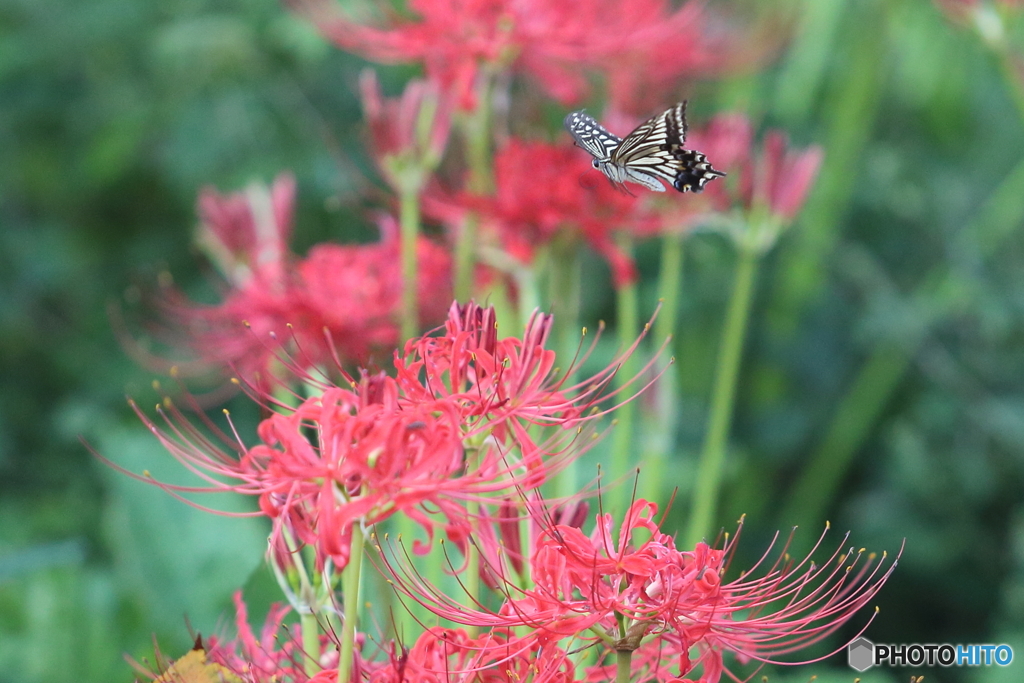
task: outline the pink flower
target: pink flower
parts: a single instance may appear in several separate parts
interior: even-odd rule
[[[721,221],[737,242],[761,251],[769,250],[781,233],[796,217],[802,208],[816,179],[824,154],[820,147],[812,146],[801,150],[790,148],[786,134],[773,129],[766,133],[761,150],[755,150],[752,125],[744,115],[728,114],[716,117],[706,128],[691,133],[688,141],[729,170],[729,178],[724,182],[710,184],[704,194],[723,216]]]
[[[719,75],[751,60],[750,51],[731,35],[727,24],[719,16],[718,21],[709,21],[709,11],[704,3],[689,2],[681,5],[677,11],[659,21],[652,18],[662,12],[654,3],[632,3],[622,6],[616,17],[616,28],[624,24],[635,26],[634,39],[612,50],[597,61],[598,68],[608,81],[608,109],[643,118],[679,99],[678,89],[682,81]]]
[[[730,183],[715,183],[711,194],[719,201],[721,210],[738,205],[747,211],[765,210],[784,222],[791,222],[801,209],[814,183],[824,155],[820,147],[812,146],[802,150],[790,149],[786,133],[771,129],[765,136],[760,154],[754,150],[752,127],[748,119],[739,114],[717,116],[706,129],[692,133],[692,143],[713,157],[738,178],[730,188]]]
[[[188,374],[212,370],[228,370],[252,382],[259,376],[268,382],[282,372],[282,363],[294,363],[305,369],[333,362],[338,357],[346,364],[363,364],[396,348],[399,335],[397,319],[401,290],[398,231],[393,217],[380,217],[381,242],[362,245],[319,244],[313,248],[307,258],[301,260],[286,253],[272,260],[236,259],[234,263],[263,263],[244,277],[230,282],[221,303],[213,305],[196,304],[171,288],[157,304],[165,323],[162,333],[171,345],[188,348],[197,359],[183,368]],[[443,319],[450,299],[450,257],[446,250],[422,236],[417,243],[420,322],[427,327]],[[210,193],[201,200],[205,214],[218,216],[219,233],[232,238],[227,244],[245,244],[243,237],[256,234],[234,228],[245,223],[223,217],[244,215],[238,194],[218,204]],[[286,247],[276,241],[278,251]]]
[[[222,195],[209,187],[202,189],[197,202],[197,209],[200,219],[197,241],[228,280],[237,286],[243,285],[255,276],[273,280],[281,278],[287,262],[288,244],[292,232],[296,187],[295,178],[287,172],[277,177],[270,189],[254,184],[244,192]]]
[[[172,455],[208,482],[205,488],[182,488],[148,480],[170,491],[233,491],[258,497],[261,512],[274,521],[273,548],[285,531],[300,544],[315,546],[321,566],[329,559],[341,567],[348,563],[353,527],[376,524],[399,512],[408,516],[431,536],[439,525],[453,541],[463,542],[471,526],[467,503],[506,499],[511,495],[536,488],[590,444],[580,442],[578,431],[565,431],[537,444],[528,430],[534,424],[571,427],[601,415],[587,409],[596,405],[619,364],[612,365],[590,379],[569,388],[553,376],[554,353],[543,348],[550,326],[550,316],[535,315],[522,338],[498,339],[492,309],[453,304],[445,335],[409,340],[404,357],[395,355],[396,380],[378,372],[342,388],[309,373],[299,363],[282,364],[316,391],[293,408],[280,402],[268,388],[251,384],[247,388],[271,414],[258,427],[259,443],[250,447],[221,433],[222,446],[204,435],[169,401],[159,409],[165,426],[161,428],[136,407],[136,412]]]
[[[398,192],[407,191],[418,192],[440,161],[447,141],[452,119],[451,107],[434,82],[415,79],[408,82],[400,99],[386,99],[382,97],[375,72],[367,68],[360,77],[360,87],[365,117],[369,126],[375,157],[388,183]]]
[[[447,683],[522,683],[529,680],[538,683],[573,683],[575,669],[569,656],[559,647],[512,637],[498,629],[473,639],[464,630],[434,627],[425,629],[411,649],[398,653],[393,650],[385,664],[374,669],[370,674],[369,683],[400,683],[436,681]]]
[[[397,316],[402,291],[397,226],[391,216],[384,215],[379,220],[382,236],[379,243],[362,245],[321,244],[314,247],[305,260],[296,265],[298,294],[301,304],[318,326],[329,331],[331,343],[343,359],[365,364],[371,357],[379,357],[397,346],[399,339]],[[451,296],[451,258],[446,250],[424,236],[417,238],[417,297],[421,327],[433,325],[444,318]]]
[[[321,0],[289,0],[292,5],[311,18],[326,36],[343,48],[383,63],[417,62],[467,109],[475,108],[474,87],[481,72],[510,68],[532,75],[553,96],[563,102],[578,101],[587,89],[587,82],[578,67],[588,65],[601,68],[630,51],[631,47],[655,41],[667,42],[672,35],[683,45],[697,36],[702,3],[690,2],[677,9],[668,0],[635,0],[625,7],[615,0],[589,0],[572,4],[548,0],[522,0],[515,2],[496,0],[414,0],[408,5],[410,15],[392,14],[379,26],[364,26],[341,15],[333,6]],[[683,49],[683,55],[673,55],[675,65],[690,53]]]
[[[458,405],[467,423],[482,422],[489,426],[490,434],[501,445],[514,443],[526,448],[523,459],[533,469],[535,458],[551,454],[548,449],[535,446],[528,430],[535,425],[568,428],[576,427],[598,415],[592,408],[613,396],[604,392],[623,360],[635,347],[628,349],[608,367],[573,385],[566,385],[565,378],[571,374],[571,367],[556,375],[555,352],[545,347],[552,323],[552,315],[533,312],[522,337],[499,338],[493,307],[484,308],[472,302],[460,306],[456,301],[450,308],[445,335],[427,336],[408,342],[403,356],[396,355],[397,380],[404,394],[416,402],[451,401]],[[631,382],[627,382],[620,390],[627,390]]]
[[[704,683],[717,683],[723,671],[723,653],[732,652],[741,660],[785,663],[779,657],[795,653],[833,633],[874,597],[895,566],[861,552],[837,550],[820,565],[808,558],[801,561],[790,560],[784,547],[778,559],[768,566],[767,554],[755,567],[729,582],[724,579],[736,539],[731,539],[721,551],[700,543],[692,550],[679,550],[653,519],[658,507],[642,499],[634,504],[616,533],[610,515],[599,515],[594,531],[586,536],[579,528],[545,522],[530,559],[530,584],[516,585],[500,554],[485,554],[493,564],[489,574],[502,580],[497,584],[506,601],[494,612],[478,604],[465,605],[437,590],[407,566],[392,569],[399,589],[441,617],[463,624],[497,628],[525,627],[534,631],[530,638],[545,644],[569,638],[584,642],[598,641],[611,650],[631,652],[634,681],[663,680],[673,675],[684,676],[700,666]],[[588,669],[587,680],[598,681],[614,678],[614,665]],[[534,503],[530,511],[540,520],[551,519]],[[693,648],[700,655],[695,662],[689,658]],[[672,674],[666,662],[675,662]]]

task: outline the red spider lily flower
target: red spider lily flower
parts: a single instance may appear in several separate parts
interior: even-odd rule
[[[678,101],[678,89],[681,81],[716,76],[753,61],[750,50],[728,32],[724,21],[708,22],[708,8],[702,3],[690,2],[682,4],[678,11],[659,22],[650,20],[652,11],[657,12],[652,3],[633,3],[624,6],[616,16],[616,27],[623,22],[638,26],[633,41],[597,60],[599,71],[607,77],[609,109],[644,118],[667,103]]]
[[[424,210],[449,225],[458,223],[468,210],[478,214],[485,230],[489,230],[505,252],[521,263],[531,264],[539,248],[549,245],[558,238],[586,242],[609,262],[616,286],[624,286],[636,279],[635,264],[616,244],[614,235],[617,230],[643,236],[658,233],[664,223],[644,197],[637,197],[618,191],[610,184],[588,172],[589,166],[581,162],[580,152],[570,144],[552,144],[512,139],[497,152],[494,163],[496,193],[492,196],[479,196],[464,192],[452,201],[433,194],[425,197]]]
[[[301,300],[314,319],[329,331],[331,340],[342,358],[364,363],[372,356],[395,348],[400,340],[397,319],[402,293],[399,252],[398,228],[393,217],[385,215],[378,220],[383,238],[378,243],[359,246],[324,244],[314,247],[307,258],[297,265]],[[451,259],[447,250],[420,235],[417,240],[417,294],[419,321],[422,326],[432,326],[444,318],[451,296]]]
[[[802,150],[790,150],[787,137],[782,131],[772,130],[765,135],[762,150],[758,153],[754,151],[752,125],[746,117],[736,114],[718,116],[703,130],[692,133],[689,140],[730,171],[729,182],[715,184],[705,193],[722,212],[739,208],[744,219],[729,228],[737,240],[748,242],[753,249],[766,250],[772,246],[782,230],[792,222],[803,206],[814,183],[824,155],[820,147],[812,146]]]
[[[360,77],[360,88],[365,118],[369,125],[375,156],[387,182],[398,192],[418,192],[426,181],[427,176],[439,165],[451,127],[452,113],[447,98],[443,97],[438,86],[430,81],[415,79],[408,82],[401,97],[396,99],[386,99],[382,97],[375,72],[367,68]]]
[[[166,662],[158,649],[156,654],[157,672],[150,671],[132,661],[133,666],[138,672],[159,683],[305,683],[324,679],[310,676],[305,669],[306,654],[300,625],[285,626],[284,621],[290,611],[288,607],[275,604],[271,606],[258,637],[248,623],[247,608],[239,591],[234,596],[237,635],[233,638],[225,639],[213,636],[204,645],[201,637],[196,639],[195,647],[187,654],[172,663]],[[337,654],[329,635],[319,635],[320,651],[325,653],[315,667],[336,665]],[[367,669],[366,663],[357,659],[357,671]]]
[[[408,681],[444,681],[448,683],[521,683],[526,680],[541,683],[572,683],[575,679],[575,667],[566,653],[556,646],[541,647],[540,643],[528,639],[510,638],[504,631],[496,630],[473,639],[463,629],[447,629],[435,627],[424,631],[410,650],[403,650],[401,654],[391,653],[387,663],[371,672],[368,683],[404,683]]]
[[[605,391],[625,357],[632,352],[639,340],[609,366],[575,385],[566,385],[565,378],[571,375],[571,367],[556,373],[554,351],[544,348],[552,326],[552,316],[535,312],[527,323],[523,337],[498,338],[494,308],[482,307],[472,302],[461,306],[456,301],[450,308],[445,335],[427,336],[407,342],[404,355],[395,357],[397,378],[404,394],[417,403],[451,399],[457,404],[467,423],[481,423],[489,425],[487,434],[503,446],[514,443],[525,449],[523,456],[531,472],[540,464],[538,458],[552,455],[547,448],[534,446],[529,430],[532,425],[574,427],[599,415],[592,408],[613,395]],[[627,381],[618,391],[627,390],[633,381]]]
[[[210,187],[202,189],[197,202],[197,209],[200,219],[197,241],[229,282],[236,286],[242,286],[256,275],[272,280],[280,278],[286,266],[288,255],[288,244],[292,230],[296,188],[295,177],[288,173],[282,173],[269,189],[255,183],[245,191],[222,195]]]
[[[666,661],[679,662],[678,676],[684,676],[700,665],[705,683],[717,683],[723,670],[722,653],[731,651],[742,661],[784,663],[778,658],[796,652],[830,635],[872,599],[895,567],[859,552],[838,550],[820,566],[808,558],[798,562],[789,559],[784,547],[776,563],[758,572],[767,557],[731,583],[723,579],[736,539],[719,551],[701,543],[692,551],[680,551],[654,520],[655,504],[640,500],[632,506],[616,535],[610,515],[598,515],[596,528],[588,537],[579,528],[549,524],[535,545],[530,561],[532,582],[528,588],[514,585],[511,572],[494,565],[491,576],[501,577],[505,602],[497,611],[461,604],[413,573],[410,565],[392,571],[400,590],[440,616],[462,624],[503,628],[526,627],[534,630],[532,637],[546,644],[570,637],[586,642],[600,641],[611,650],[633,652],[634,681],[643,681],[668,678]],[[588,670],[587,681],[610,680],[615,667],[600,666]],[[701,654],[696,662],[689,659],[692,648]]]
[[[371,357],[388,353],[399,344],[397,317],[401,291],[398,231],[393,217],[383,216],[378,220],[383,239],[377,243],[358,245],[321,244],[314,247],[306,259],[282,259],[281,267],[256,270],[242,283],[227,290],[220,305],[200,305],[189,300],[175,290],[168,290],[158,304],[172,344],[188,347],[200,360],[184,367],[186,374],[226,368],[246,379],[278,377],[284,356],[306,368],[331,363],[338,356],[347,364],[366,363]],[[417,243],[420,322],[427,327],[443,319],[449,299],[451,258],[446,250],[422,236]]]
[[[332,683],[336,682],[337,652],[335,636],[328,634],[319,634],[320,660],[313,665],[313,670],[326,669],[315,674],[309,672],[301,624],[286,625],[284,621],[290,611],[288,607],[275,604],[271,606],[259,634],[254,633],[248,621],[247,608],[239,591],[234,595],[236,634],[233,639],[210,638],[207,658],[237,675],[245,683]],[[361,658],[357,646],[352,681],[361,681],[364,674],[376,665]],[[357,641],[361,643],[365,637],[357,634]]]
[[[277,402],[264,386],[248,387],[272,414],[258,426],[259,444],[247,448],[239,440],[220,435],[226,449],[204,435],[170,402],[160,409],[166,426],[161,428],[136,408],[137,413],[173,456],[209,483],[204,489],[158,484],[169,491],[233,491],[258,496],[261,511],[274,521],[273,547],[286,531],[292,545],[314,545],[321,568],[329,560],[342,567],[348,562],[354,525],[372,525],[400,512],[419,524],[431,538],[440,524],[449,538],[462,544],[473,524],[466,503],[500,500],[520,491],[535,489],[593,443],[579,439],[578,431],[534,444],[529,425],[574,426],[601,414],[587,410],[608,396],[601,395],[619,365],[613,365],[586,381],[569,388],[553,377],[554,353],[543,348],[550,326],[550,316],[535,315],[522,339],[499,339],[495,333],[493,309],[453,304],[446,335],[409,340],[404,357],[396,355],[397,380],[378,373],[344,389],[309,375],[300,363],[281,363],[320,393],[291,408]]]
[[[590,0],[569,4],[547,0],[474,0],[458,2],[451,0],[413,0],[408,7],[412,16],[390,13],[385,26],[364,26],[341,15],[334,6],[320,0],[290,0],[290,4],[311,18],[325,35],[341,47],[382,63],[422,62],[428,76],[442,84],[467,110],[477,106],[472,90],[481,72],[510,68],[532,75],[554,97],[565,103],[576,101],[587,91],[587,82],[577,67],[584,65],[600,66],[655,37],[667,36],[684,29],[683,41],[694,32],[703,3],[691,2],[678,9],[666,0],[635,0],[626,7],[613,0]]]
[[[464,502],[508,493],[521,484],[514,454],[481,447],[470,465],[464,457],[463,440],[475,435],[465,428],[455,403],[440,401],[415,405],[400,400],[395,382],[381,375],[374,380],[385,385],[379,392],[382,402],[366,402],[375,392],[328,388],[319,396],[304,400],[293,412],[275,413],[261,423],[258,430],[261,443],[248,449],[236,443],[237,457],[201,435],[173,406],[161,409],[168,428],[162,429],[135,409],[171,454],[209,483],[204,489],[157,483],[167,491],[231,491],[258,496],[261,511],[274,521],[273,544],[285,531],[300,544],[315,546],[320,568],[330,559],[338,568],[347,565],[354,525],[373,525],[400,511],[421,525],[432,539],[436,525],[443,524],[452,539],[464,538],[470,521]]]

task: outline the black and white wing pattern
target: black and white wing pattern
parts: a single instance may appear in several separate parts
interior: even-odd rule
[[[564,125],[579,146],[583,148],[594,157],[594,167],[598,168],[598,162],[607,163],[610,159],[612,153],[623,140],[614,135],[602,126],[592,117],[581,111],[569,113],[564,120]]]
[[[621,140],[604,129],[592,118],[580,112],[569,114],[564,123],[578,143],[594,157],[593,165],[604,173],[613,183],[620,184],[631,182],[642,185],[653,191],[665,191],[662,180],[681,192],[701,192],[709,181],[727,174],[713,168],[703,153],[684,148],[687,129],[685,114],[686,102],[682,102],[643,123]]]

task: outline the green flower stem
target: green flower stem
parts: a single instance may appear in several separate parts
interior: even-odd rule
[[[482,598],[480,586],[480,552],[474,538],[469,538],[467,544],[467,565],[464,583],[467,591],[472,601],[482,602]],[[470,521],[471,533],[475,531],[476,521],[480,515],[480,502],[471,499],[467,504],[467,515]],[[469,469],[474,468],[479,461],[479,453],[477,447],[466,447],[466,455]],[[479,634],[479,627],[475,625],[466,625],[466,631],[470,638],[476,638]]]
[[[472,295],[473,271],[475,264],[475,253],[476,237],[479,218],[475,213],[469,213],[462,224],[462,228],[455,246],[455,271],[454,294],[456,300],[465,303]]]
[[[573,244],[559,242],[552,246],[548,262],[548,310],[554,314],[552,334],[553,347],[557,355],[557,364],[565,374],[565,385],[572,384],[573,369],[571,365],[577,353],[580,341],[579,312],[580,308],[581,266],[579,249]],[[579,492],[578,479],[578,461],[574,460],[555,475],[551,488],[557,498],[566,498]]]
[[[348,683],[351,677],[353,666],[355,639],[359,609],[359,593],[361,568],[363,557],[364,535],[360,525],[356,522],[353,526],[349,562],[343,571],[342,579],[343,583],[343,596],[344,618],[340,640],[340,650],[337,681],[341,683]]]
[[[634,451],[633,444],[636,401],[630,401],[618,409],[618,422],[612,435],[611,470],[613,478],[627,474],[632,468]],[[635,282],[618,288],[616,293],[617,313],[617,330],[620,349],[626,349],[635,342],[638,332],[638,292]],[[620,387],[637,375],[638,349],[623,361],[616,374],[616,385]],[[620,512],[624,512],[627,504],[626,496],[632,491],[632,487],[620,486],[612,498]],[[627,254],[632,254],[632,240],[627,236],[619,236],[619,246]]]
[[[418,191],[406,190],[400,194],[400,238],[402,285],[401,326],[401,338],[403,342],[417,336],[419,330],[417,296],[417,244],[420,225],[419,199]]]
[[[737,379],[758,263],[759,255],[756,249],[740,245],[733,289],[721,342],[708,426],[698,466],[691,512],[685,545],[689,547],[705,539],[714,522],[724,460],[734,405]]]
[[[307,676],[311,677],[321,670],[319,662],[320,656],[319,626],[317,615],[311,613],[303,613],[300,617],[304,663],[303,667]]]
[[[490,77],[483,79],[480,91],[476,110],[462,120],[466,143],[466,159],[469,170],[468,190],[476,194],[489,194],[493,188],[490,140],[491,116]],[[472,294],[473,276],[476,252],[476,239],[479,217],[471,213],[464,223],[456,245],[454,291],[456,300],[465,302]]]
[[[667,366],[654,389],[655,409],[642,412],[644,441],[643,452],[644,471],[639,483],[640,496],[648,500],[659,501],[663,499],[666,480],[664,476],[665,466],[674,449],[674,430],[678,385],[675,365]],[[670,235],[665,237],[662,248],[658,290],[662,305],[654,325],[654,342],[656,346],[675,336],[679,297],[682,288],[683,268],[683,235]]]
[[[616,653],[616,676],[615,683],[630,683],[631,679],[631,664],[632,650],[618,650]]]
[[[661,344],[671,335],[675,334],[679,301],[682,286],[683,268],[683,245],[684,235],[668,235],[663,241],[659,277],[658,292],[662,305],[654,325],[654,339],[656,344]]]

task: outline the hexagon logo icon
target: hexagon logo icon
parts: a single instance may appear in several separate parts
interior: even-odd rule
[[[870,668],[873,664],[874,650],[874,644],[863,636],[853,641],[848,645],[848,662],[849,666],[858,672],[863,672]]]

